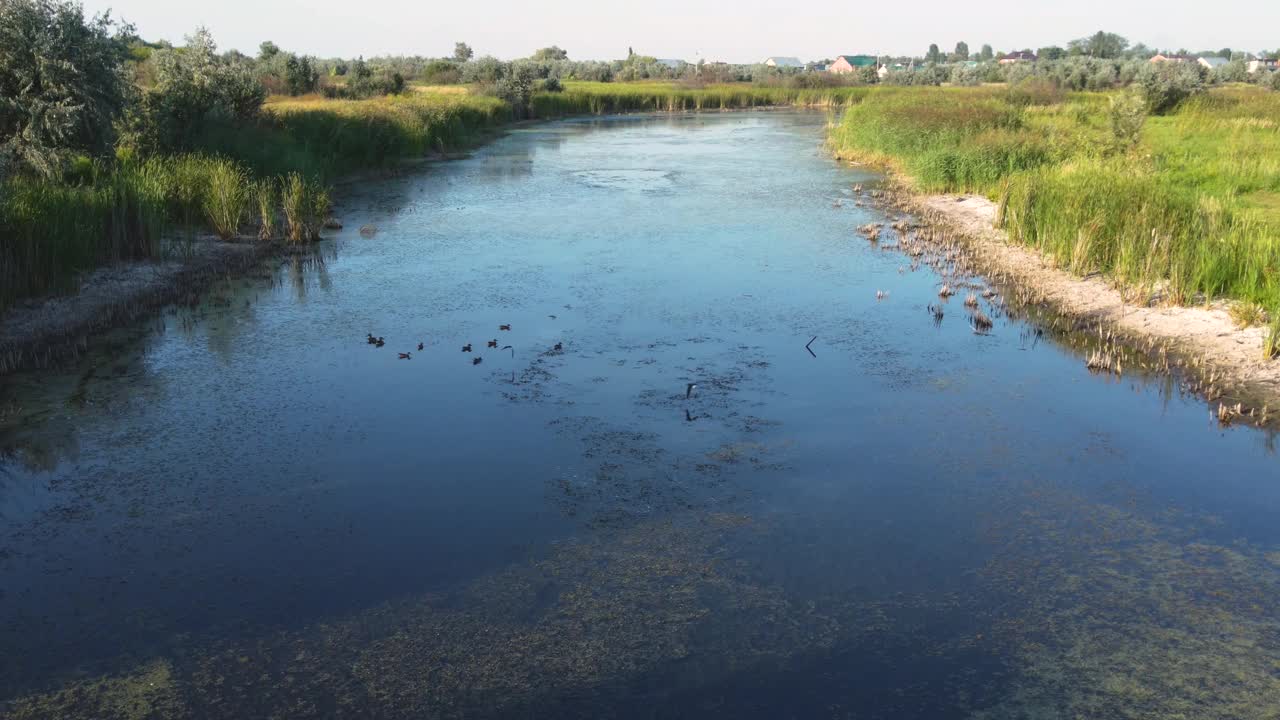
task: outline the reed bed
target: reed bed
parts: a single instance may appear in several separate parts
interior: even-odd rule
[[[887,88],[848,110],[830,138],[837,154],[892,166],[923,191],[980,193],[1000,202],[1000,222],[1012,238],[1041,249],[1078,274],[1103,272],[1145,299],[1187,304],[1224,298],[1263,306],[1273,318],[1280,309],[1280,148],[1280,94],[1248,88],[1223,88],[1191,101],[1169,116],[1147,118],[1136,148],[1123,146],[1112,135],[1106,94],[1017,96],[1013,90],[985,88]]]
[[[674,112],[732,110],[784,106],[825,107],[844,107],[858,103],[871,91],[865,87],[808,88],[757,87],[740,84],[725,84],[696,87],[667,82],[606,83],[570,81],[566,83],[564,91],[536,93],[529,104],[534,118],[552,118],[572,115],[644,112]]]

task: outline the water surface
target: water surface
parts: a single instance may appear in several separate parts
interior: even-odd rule
[[[1203,404],[1158,380],[1091,376],[1081,358],[1004,317],[989,336],[974,334],[958,296],[936,327],[928,311],[941,277],[854,232],[881,212],[856,205],[852,187],[878,178],[835,164],[822,150],[824,115],[774,112],[568,121],[523,128],[461,161],[341,190],[346,228],[310,258],[214,288],[204,305],[118,332],[74,369],[7,378],[0,395],[0,713],[16,717],[843,717],[876,718],[1274,717],[1280,710],[1280,468],[1265,434],[1218,427]]]

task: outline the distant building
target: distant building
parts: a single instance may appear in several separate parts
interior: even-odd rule
[[[846,74],[866,68],[875,68],[879,65],[876,56],[862,55],[839,55],[835,60],[828,68],[828,71],[837,74]]]
[[[680,59],[655,59],[656,64],[661,65],[673,70],[678,70],[689,64],[685,61]]]
[[[1035,62],[1039,59],[1035,53],[1028,51],[1015,51],[1002,56],[998,60],[999,64],[1006,65],[1027,62]]]
[[[1149,62],[1154,63],[1164,63],[1168,62],[1177,63],[1193,63],[1197,61],[1196,57],[1188,55],[1172,54],[1158,54],[1150,58]]]
[[[1196,59],[1200,65],[1211,70],[1225,65],[1229,63],[1228,59],[1217,56],[1203,56]]]
[[[1280,67],[1280,62],[1275,58],[1260,58],[1247,62],[1247,68],[1249,73],[1256,73],[1261,71],[1274,70]]]
[[[890,64],[884,64],[879,67],[877,71],[878,76],[882,81],[892,72],[904,72],[914,70],[914,62],[906,63],[897,62]]]
[[[779,56],[771,56],[763,61],[764,65],[777,68],[804,68],[804,63],[797,58],[793,57]]]

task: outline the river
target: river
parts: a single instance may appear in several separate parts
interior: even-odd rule
[[[783,717],[882,718],[1275,717],[1280,704],[1280,465],[1268,434],[1219,426],[1204,403],[1159,379],[1092,375],[1079,355],[981,301],[996,322],[991,334],[974,333],[959,295],[933,320],[940,276],[854,231],[882,213],[857,203],[852,188],[879,178],[834,162],[822,148],[826,116],[797,111],[574,120],[523,127],[460,160],[340,190],[343,229],[309,258],[218,284],[203,303],[111,334],[74,368],[7,377],[0,386],[0,709],[2,717]]]

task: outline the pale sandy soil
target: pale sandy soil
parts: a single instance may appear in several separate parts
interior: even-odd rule
[[[1238,329],[1231,319],[1224,301],[1205,306],[1186,307],[1162,305],[1141,306],[1125,302],[1119,289],[1102,277],[1081,278],[1055,266],[1050,258],[1036,250],[1010,241],[1005,232],[994,227],[997,205],[980,196],[928,195],[914,199],[926,212],[939,214],[952,229],[963,235],[976,260],[988,272],[1000,274],[1022,286],[1032,288],[1059,313],[1112,326],[1131,337],[1151,339],[1176,350],[1179,354],[1216,370],[1234,389],[1238,400],[1280,408],[1280,360],[1269,361],[1262,359],[1263,328]]]

